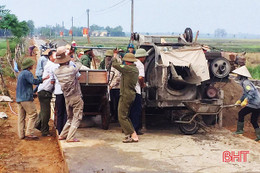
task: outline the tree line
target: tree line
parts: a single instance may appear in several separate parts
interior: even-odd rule
[[[62,31],[64,35],[65,36],[69,36],[69,31],[70,29],[67,29],[63,27],[60,25],[53,26],[49,25],[46,25],[48,26],[35,28],[34,34],[46,37],[55,37],[59,36],[60,32]],[[114,36],[116,37],[125,36],[125,34],[123,31],[123,30],[122,26],[110,27],[109,26],[105,27],[99,26],[94,24],[90,26],[89,32],[90,34],[95,31],[107,31],[109,37],[110,36]],[[83,34],[83,28],[85,27],[73,27],[71,29],[73,32],[73,36],[82,36]]]

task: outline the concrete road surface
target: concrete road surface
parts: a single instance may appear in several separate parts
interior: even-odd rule
[[[61,145],[70,171],[71,173],[106,172],[182,172],[232,172],[260,172],[260,144],[250,139],[240,136],[233,136],[230,131],[224,129],[212,128],[209,132],[201,131],[197,134],[191,136],[180,134],[176,126],[170,128],[162,126],[157,128],[152,128],[146,131],[144,135],[139,136],[140,140],[138,143],[121,143],[124,136],[118,124],[112,124],[109,130],[105,131],[98,127],[88,128],[80,128],[77,133],[77,137],[82,141],[77,143],[67,143],[61,140]],[[228,152],[238,154],[238,152],[243,151],[238,157],[242,156],[241,162],[234,160],[234,162],[224,162],[223,159],[223,152],[227,150],[225,160],[228,161],[231,157]]]

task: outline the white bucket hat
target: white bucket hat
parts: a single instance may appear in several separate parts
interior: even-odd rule
[[[246,67],[247,66],[243,66],[239,68],[238,68],[233,71],[232,72],[239,75],[247,77],[252,78],[251,74],[250,73]]]

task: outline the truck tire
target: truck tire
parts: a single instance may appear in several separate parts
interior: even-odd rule
[[[184,134],[187,135],[192,135],[196,133],[197,133],[197,132],[199,128],[199,126],[197,122],[195,121],[194,121],[189,124],[180,123],[179,126],[180,131]],[[194,115],[190,114],[185,114],[180,117],[180,121],[189,121],[192,117]]]

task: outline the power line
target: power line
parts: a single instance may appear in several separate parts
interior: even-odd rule
[[[94,10],[93,12],[96,14],[104,14],[104,13],[108,11],[106,10],[109,10],[115,7],[124,4],[122,3],[127,4],[123,2],[129,2],[129,0],[122,0],[117,3],[107,8],[99,10]]]

